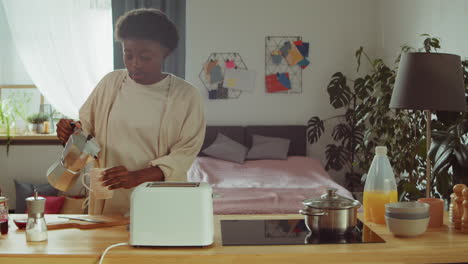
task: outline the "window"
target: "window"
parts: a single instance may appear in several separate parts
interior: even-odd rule
[[[13,42],[8,24],[5,17],[2,4],[0,2],[0,48],[0,86],[0,136],[3,134],[24,135],[33,134],[26,119],[36,113],[43,113],[49,116],[49,133],[55,133],[55,124],[57,120],[63,117],[60,113],[57,113],[35,86],[22,62]]]
[[[25,135],[36,134],[27,120],[35,114],[42,113],[48,117],[49,128],[42,132],[46,132],[51,134],[55,133],[55,124],[63,116],[54,109],[47,101],[32,82],[15,49],[11,38],[5,37],[0,40],[3,48],[0,51],[0,134]],[[8,37],[9,33],[5,27],[0,26],[0,35]]]
[[[48,129],[44,130],[45,129],[40,130],[45,134],[55,134],[55,124],[62,118],[66,118],[64,116],[51,106],[45,98],[34,85],[0,85],[0,106],[2,109],[1,114],[7,117],[10,122],[9,128],[6,127],[6,121],[2,122],[5,124],[0,124],[0,134],[27,135],[41,133],[33,130],[28,120],[39,113],[41,113],[46,116],[49,123]],[[5,130],[10,129],[9,133]]]

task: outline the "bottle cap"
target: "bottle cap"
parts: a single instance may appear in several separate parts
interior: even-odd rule
[[[375,153],[378,155],[386,155],[387,153],[387,147],[383,146],[377,146],[375,149]]]

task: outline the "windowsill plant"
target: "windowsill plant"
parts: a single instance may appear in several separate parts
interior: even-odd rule
[[[0,100],[0,133],[4,133],[6,136],[6,140],[7,154],[8,154],[11,141],[12,131],[11,131],[15,121],[15,117],[14,113],[13,108],[11,105],[11,101],[8,99],[2,99],[4,100]]]
[[[39,134],[42,134],[44,130],[43,125],[45,121],[49,120],[49,116],[43,113],[35,113],[37,114],[33,114],[27,117],[27,121],[30,125],[29,131]]]

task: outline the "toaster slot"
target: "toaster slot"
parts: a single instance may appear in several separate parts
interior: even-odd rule
[[[200,183],[196,182],[151,182],[146,185],[146,187],[150,188],[155,187],[199,187]]]

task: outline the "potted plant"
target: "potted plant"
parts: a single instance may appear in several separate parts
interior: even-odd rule
[[[332,169],[338,171],[346,168],[345,179],[345,187],[352,192],[358,192],[362,191],[362,186],[360,182],[361,174],[356,171],[356,147],[363,139],[364,126],[358,123],[355,113],[358,105],[363,101],[369,92],[361,90],[366,86],[356,84],[350,88],[346,76],[340,72],[336,72],[333,76],[327,88],[332,106],[336,109],[343,109],[344,113],[322,120],[317,116],[312,117],[308,122],[308,127],[307,136],[309,143],[313,144],[318,141],[325,129],[324,123],[330,120],[337,119],[341,121],[334,128],[331,134],[335,142],[327,145],[325,153],[327,161],[325,167],[326,171]]]
[[[393,67],[389,67],[380,59],[371,59],[361,46],[356,52],[357,72],[359,72],[362,57],[369,63],[370,69],[367,73],[353,80],[347,78],[341,71],[334,74],[327,88],[330,98],[330,103],[337,109],[344,109],[343,114],[335,116],[341,122],[332,130],[332,137],[339,144],[329,144],[326,149],[327,169],[333,169],[337,170],[346,169],[346,187],[351,191],[355,191],[361,188],[374,154],[374,147],[380,145],[387,146],[389,157],[398,181],[400,200],[412,200],[424,196],[425,180],[426,154],[425,121],[423,111],[399,110],[388,109],[395,81],[397,69],[401,54],[395,60]],[[436,112],[437,119],[433,120],[434,140],[431,147],[434,168],[433,186],[432,195],[447,198],[453,183],[468,181],[468,177],[464,176],[468,168],[468,133],[467,114],[452,113],[451,123],[446,121],[446,113]],[[310,143],[315,143],[320,137],[324,131],[324,121],[315,115],[308,122],[308,138]],[[440,40],[424,34],[423,48],[426,52],[437,51],[440,47]],[[465,82],[468,95],[468,61],[463,61],[462,65],[464,70]],[[404,46],[400,53],[415,50],[410,47]]]
[[[37,113],[29,116],[27,118],[28,123],[30,123],[30,131],[37,133],[42,133],[43,131],[43,123],[49,119],[49,118],[46,114],[42,113]]]

